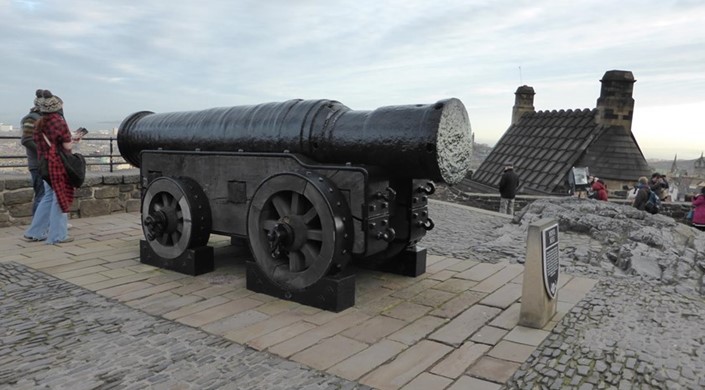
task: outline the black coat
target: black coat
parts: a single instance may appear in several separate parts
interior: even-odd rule
[[[519,180],[517,174],[511,169],[507,169],[502,175],[499,184],[499,191],[502,198],[509,199],[514,199],[516,195],[517,189],[519,184]]]

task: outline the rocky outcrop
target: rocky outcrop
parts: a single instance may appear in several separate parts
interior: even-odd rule
[[[538,199],[523,209],[515,216],[513,223],[521,227],[520,232],[526,232],[530,223],[545,218],[552,218],[558,221],[560,231],[587,236],[602,245],[564,247],[561,253],[563,260],[587,263],[607,271],[624,275],[637,275],[645,279],[675,286],[677,290],[683,293],[693,293],[705,295],[705,233],[676,221],[672,218],[662,215],[652,215],[629,206],[612,203],[573,198]]]

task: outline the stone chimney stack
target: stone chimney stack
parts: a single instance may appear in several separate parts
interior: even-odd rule
[[[517,123],[523,114],[527,112],[535,112],[533,104],[534,97],[535,93],[533,88],[527,85],[519,86],[515,94],[515,104],[513,107],[511,125]]]
[[[615,70],[611,70],[606,72],[601,80],[601,94],[597,101],[597,124],[620,126],[631,132],[634,101],[632,97],[633,89],[633,85],[636,81],[631,71]]]

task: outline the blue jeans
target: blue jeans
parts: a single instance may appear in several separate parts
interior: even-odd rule
[[[32,216],[36,213],[37,208],[44,194],[44,182],[37,168],[29,169],[31,177],[33,189],[34,189],[34,198],[32,210]]]
[[[68,219],[67,214],[63,213],[53,190],[46,182],[43,182],[44,194],[39,204],[30,226],[25,232],[25,236],[37,239],[44,240],[49,244],[54,244],[68,238],[68,227],[67,229]]]

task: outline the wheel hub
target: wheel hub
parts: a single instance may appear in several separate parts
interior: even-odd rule
[[[291,248],[294,236],[294,232],[290,225],[281,222],[274,225],[272,229],[267,234],[267,238],[270,244],[271,254],[273,258],[280,259],[285,258]]]
[[[167,216],[163,211],[159,210],[160,211],[155,211],[147,216],[144,220],[144,226],[147,232],[147,239],[151,241],[155,239],[158,236],[166,232],[167,224]]]
[[[271,253],[273,258],[281,259],[286,257],[289,252],[300,249],[304,244],[306,240],[307,228],[300,216],[284,216],[267,232],[267,238],[270,244]]]
[[[159,210],[153,210],[149,215],[145,217],[144,224],[147,230],[147,238],[153,241],[156,237],[166,233],[172,233],[176,231],[178,222],[177,220],[176,211],[173,207],[166,207]]]

